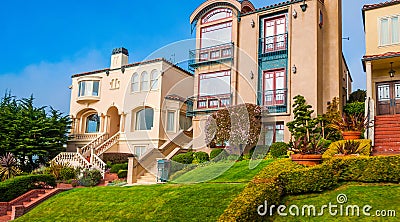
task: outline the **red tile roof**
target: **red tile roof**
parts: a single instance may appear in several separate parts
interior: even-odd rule
[[[400,4],[400,0],[392,0],[388,1],[375,4],[370,4],[364,5],[362,10],[364,11],[374,9],[388,6],[398,4]]]
[[[375,55],[366,55],[363,57],[363,61],[369,61],[381,59],[386,58],[400,57],[400,52],[387,52],[387,53]]]
[[[178,66],[163,58],[156,58],[156,59],[139,62],[134,63],[125,65],[120,68],[117,68],[112,70],[108,68],[109,69],[104,69],[87,72],[76,74],[72,75],[72,78],[83,76],[91,75],[94,74],[103,73],[108,71],[119,70],[119,69],[133,67],[142,65],[149,64],[157,62],[164,62],[173,67],[181,71],[190,76],[192,76],[192,74],[186,70]]]

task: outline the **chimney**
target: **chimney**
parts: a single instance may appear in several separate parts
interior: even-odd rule
[[[113,49],[111,59],[111,64],[110,69],[113,69],[120,68],[123,66],[128,64],[128,59],[129,55],[128,50],[122,47],[121,48],[117,48]]]

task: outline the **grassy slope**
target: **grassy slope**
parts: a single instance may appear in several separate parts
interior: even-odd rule
[[[232,162],[222,162],[214,163],[204,167],[200,167],[193,170],[189,172],[184,174],[173,181],[177,183],[194,183],[208,181],[206,182],[219,183],[246,183],[250,181],[259,171],[272,162],[274,160],[263,160],[257,164],[259,162],[251,161],[253,162],[248,161]]]
[[[212,180],[213,183],[187,184],[173,184],[146,186],[122,187],[103,187],[75,189],[58,195],[41,204],[30,212],[19,219],[18,221],[216,221],[235,196],[241,192],[248,181],[263,168],[271,162],[271,159],[267,161],[262,161],[255,169],[249,170],[249,161],[216,163],[210,166],[201,167],[183,175],[186,182],[193,182],[193,178],[199,178],[212,175],[217,171],[220,176]],[[233,164],[233,167],[226,170],[221,171],[221,169],[225,169]]]
[[[167,184],[169,185],[137,186],[128,188],[122,187],[103,187],[75,189],[58,195],[43,203],[17,221],[150,221],[200,221],[215,221],[223,212],[233,198],[244,189],[245,184],[207,184],[175,185]]]
[[[333,203],[331,204],[337,204],[336,198],[340,194],[347,194],[348,202],[342,206],[353,205],[359,205],[362,212],[362,207],[367,204],[373,207],[370,212],[372,216],[375,214],[375,210],[396,210],[396,216],[398,217],[392,218],[369,217],[363,216],[361,211],[360,213],[360,217],[354,217],[338,216],[334,217],[329,214],[329,211],[324,214],[324,216],[316,217],[282,217],[277,215],[274,217],[275,221],[383,221],[400,221],[400,185],[374,184],[361,184],[349,183],[334,190],[325,192],[321,194],[313,194],[293,196],[286,197],[284,201],[286,206],[289,206],[293,204],[298,206],[309,205],[314,205],[318,208],[325,204]]]

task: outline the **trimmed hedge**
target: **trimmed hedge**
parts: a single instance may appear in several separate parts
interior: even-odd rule
[[[329,146],[328,150],[325,151],[322,157],[324,159],[328,159],[334,157],[336,153],[337,154],[339,153],[337,147],[339,145],[344,145],[342,144],[346,142],[346,140],[342,140],[334,142]],[[360,147],[365,146],[365,147],[360,154],[362,156],[370,156],[371,154],[371,142],[373,141],[366,139],[361,139],[359,140],[354,140],[360,142]]]
[[[258,207],[267,201],[269,206],[279,204],[282,196],[286,195],[307,193],[320,192],[335,188],[341,182],[355,181],[356,182],[400,182],[400,155],[395,156],[389,156],[367,157],[362,156],[356,157],[352,157],[332,158],[320,165],[312,167],[305,167],[293,162],[288,159],[277,161],[269,165],[262,170],[231,203],[220,217],[218,221],[254,221],[269,220],[268,216],[261,217],[257,212]]]
[[[193,152],[186,152],[188,153],[179,154],[173,157],[172,160],[172,161],[183,164],[192,164],[193,160],[194,160],[194,156]]]
[[[42,188],[46,186],[50,186],[55,187],[56,185],[56,179],[53,175],[45,174],[38,175],[33,175],[19,176],[5,181],[0,183],[0,202],[6,202],[10,201],[23,194],[33,189]]]
[[[194,155],[194,161],[196,161],[198,163],[203,163],[209,161],[210,158],[209,157],[208,153],[204,152],[203,152],[199,151],[201,152],[196,152],[192,155]]]
[[[118,177],[119,178],[121,179],[122,178],[127,178],[128,170],[119,170],[118,175],[117,173]]]
[[[281,142],[275,142],[277,143],[273,143],[270,147],[270,153],[272,157],[277,158],[287,155],[287,152],[289,148],[289,145],[287,143]]]
[[[121,170],[128,170],[128,163],[124,163],[120,164],[115,164],[111,165],[110,173],[117,173]]]

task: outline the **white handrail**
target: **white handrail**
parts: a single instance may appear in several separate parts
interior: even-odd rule
[[[81,150],[81,154],[84,154],[88,152],[93,148],[97,148],[95,147],[98,146],[98,145],[103,143],[104,141],[108,139],[108,134],[106,133],[104,133],[100,135],[86,145],[79,150]]]
[[[120,134],[120,132],[117,133],[107,140],[105,141],[101,144],[95,148],[95,154],[99,156],[105,152],[115,144],[119,142]]]

